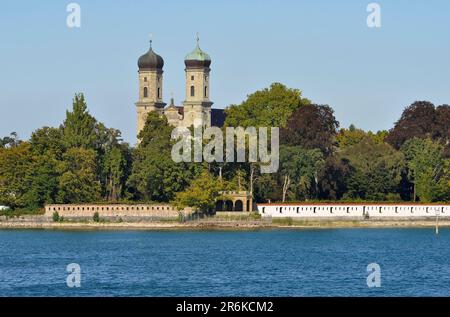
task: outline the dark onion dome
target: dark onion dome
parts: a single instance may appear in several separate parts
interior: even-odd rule
[[[209,67],[211,63],[211,59],[209,55],[201,50],[199,46],[199,40],[197,37],[197,44],[194,50],[190,53],[186,55],[185,59],[185,63],[186,67]]]
[[[162,69],[164,65],[164,61],[162,57],[155,53],[152,49],[151,40],[150,43],[150,48],[148,52],[141,56],[138,60],[138,66],[140,70],[162,70]]]

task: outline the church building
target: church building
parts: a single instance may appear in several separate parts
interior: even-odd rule
[[[212,109],[213,102],[210,99],[210,71],[211,59],[209,55],[200,49],[198,36],[195,49],[191,53],[187,54],[184,61],[185,67],[185,100],[182,106],[176,106],[172,97],[169,107],[163,100],[163,71],[164,61],[162,57],[154,52],[152,48],[152,41],[150,41],[150,49],[138,59],[139,94],[139,98],[135,105],[137,110],[137,134],[143,129],[147,116],[150,111],[155,111],[162,115],[166,116],[168,123],[176,127],[180,127],[201,126],[205,127],[216,126],[220,127],[223,126],[225,115],[223,109]]]

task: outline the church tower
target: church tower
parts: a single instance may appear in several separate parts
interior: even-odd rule
[[[211,127],[211,109],[212,103],[209,98],[209,92],[210,90],[209,79],[211,59],[209,55],[201,50],[199,46],[199,39],[197,35],[197,44],[194,50],[185,57],[186,93],[186,98],[183,104],[184,111],[183,126],[189,127],[193,125],[196,126]]]
[[[162,99],[163,93],[163,70],[164,62],[162,57],[155,53],[152,49],[152,41],[150,41],[150,47],[149,51],[140,57],[138,61],[139,87],[139,97],[138,102],[135,103],[137,111],[137,131],[138,135],[143,128],[149,112],[156,111],[162,115],[165,104]]]

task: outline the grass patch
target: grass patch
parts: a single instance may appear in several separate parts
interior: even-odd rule
[[[24,216],[30,215],[31,216],[45,215],[45,210],[43,209],[34,209],[20,208],[16,208],[18,209],[13,209],[1,210],[0,212],[0,216],[5,216],[9,218]]]
[[[224,214],[218,215],[217,214],[212,217],[205,218],[208,219],[226,220],[233,221],[246,221],[257,220],[261,220],[261,216],[259,213],[255,212],[251,212],[246,215],[233,215],[232,213],[225,215]]]

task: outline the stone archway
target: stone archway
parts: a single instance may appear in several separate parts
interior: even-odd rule
[[[228,199],[225,203],[225,208],[224,208],[225,210],[223,211],[232,211],[234,210],[233,205],[233,201],[229,200]]]
[[[236,200],[235,202],[235,206],[234,211],[243,211],[243,204],[242,200]]]
[[[252,211],[251,201],[249,193],[246,191],[222,191],[219,193],[223,196],[215,203],[216,211],[229,212],[235,211],[238,212],[247,212]]]
[[[217,202],[216,200],[215,210],[218,211],[223,211],[225,206],[225,202],[222,200],[218,200]]]

